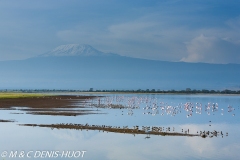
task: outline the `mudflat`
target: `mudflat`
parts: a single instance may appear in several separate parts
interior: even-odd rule
[[[11,98],[1,98],[0,101],[0,109],[14,110],[25,111],[27,115],[28,114],[41,115],[45,115],[66,116],[73,116],[91,114],[96,114],[98,113],[91,109],[85,109],[84,104],[88,100],[93,98],[97,98],[94,96],[86,96],[64,95],[42,96],[44,95],[41,96],[15,97],[16,98],[9,97]],[[17,112],[13,113],[17,115]]]
[[[59,95],[55,96],[55,95],[53,96],[40,96],[32,97],[14,98],[4,98],[0,99],[0,108],[20,107],[39,108],[73,108],[74,103],[79,102],[83,102],[83,103],[88,99],[95,98],[95,96],[77,96]]]

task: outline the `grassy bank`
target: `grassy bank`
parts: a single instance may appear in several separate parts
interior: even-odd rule
[[[46,94],[32,93],[15,93],[9,92],[9,93],[7,92],[3,92],[5,93],[0,93],[0,99],[6,99],[13,98],[11,99],[20,98],[27,98],[36,97],[40,97],[47,96]]]

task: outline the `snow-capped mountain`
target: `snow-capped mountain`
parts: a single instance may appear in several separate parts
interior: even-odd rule
[[[40,55],[40,57],[59,56],[103,56],[112,55],[110,54],[99,51],[91,46],[86,44],[69,44],[67,45],[62,45],[57,47],[51,51],[44,54]]]
[[[0,62],[0,89],[7,88],[31,88],[70,89],[87,89],[91,88],[102,89],[157,89],[163,90],[168,89],[181,90],[186,88],[197,89],[218,89],[227,88],[240,85],[240,64],[213,64],[197,63],[171,62],[152,60],[142,59],[101,52],[88,45],[71,44],[60,46],[47,53],[38,56],[23,60],[7,61]]]

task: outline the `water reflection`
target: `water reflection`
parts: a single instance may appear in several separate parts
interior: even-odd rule
[[[189,128],[184,130],[182,127],[182,132],[177,132],[175,131],[175,127],[171,128],[172,127],[163,128],[165,127],[151,126],[153,127],[147,126],[143,126],[142,125],[141,130],[139,126],[135,126],[132,128],[128,128],[128,126],[122,126],[124,127],[116,126],[97,125],[81,124],[65,123],[61,123],[59,124],[20,124],[20,126],[26,126],[37,127],[35,126],[42,127],[47,127],[52,129],[66,129],[85,130],[96,130],[104,132],[104,131],[108,133],[109,132],[127,134],[137,135],[138,134],[144,134],[146,135],[145,139],[151,138],[150,135],[172,136],[199,136],[203,138],[207,138],[208,137],[210,138],[217,137],[221,136],[223,139],[223,136],[228,136],[228,132],[224,133],[223,131],[218,131],[214,130],[210,131],[198,131],[194,134],[189,132]]]
[[[94,99],[92,99],[88,105],[89,106],[98,108],[119,109],[128,109],[128,113],[127,114],[132,116],[134,114],[134,110],[137,109],[143,109],[143,114],[150,115],[154,116],[158,114],[162,115],[167,115],[174,116],[184,111],[185,111],[186,115],[187,118],[193,116],[194,113],[198,114],[202,114],[204,112],[208,115],[215,115],[220,110],[222,116],[224,113],[224,109],[228,111],[227,112],[232,114],[232,116],[235,116],[235,108],[232,106],[228,104],[227,106],[223,106],[223,104],[220,108],[218,102],[205,101],[204,103],[196,101],[197,102],[183,102],[179,101],[178,103],[170,102],[170,103],[166,101],[166,102],[160,100],[164,100],[165,99],[161,96],[157,97],[153,96],[154,97],[144,96],[122,96],[116,95],[114,96],[110,96]],[[186,97],[187,100],[190,100],[189,97]]]
[[[134,135],[113,133],[109,132],[90,131],[82,130],[84,131],[64,129],[56,129],[52,130],[47,128],[29,127],[16,127],[16,125],[3,123],[0,124],[1,128],[5,128],[2,133],[5,137],[0,139],[0,143],[5,145],[0,146],[0,151],[7,150],[7,151],[14,150],[60,150],[58,151],[67,150],[87,150],[86,155],[83,159],[150,159],[224,159],[238,159],[240,146],[240,135],[239,137],[240,130],[239,125],[215,124],[216,128],[220,130],[222,129],[227,130],[232,133],[239,133],[237,134],[232,134],[227,138],[220,138],[206,139],[198,137],[187,137],[179,136],[181,137],[171,136],[152,136],[148,139],[145,139],[146,135]],[[203,129],[207,124],[200,125],[191,124],[187,125],[179,126],[181,128],[191,128],[192,132]]]
[[[9,114],[13,111],[5,110],[1,110],[0,115],[2,120],[8,120],[13,119],[17,121],[12,123],[0,123],[1,133],[0,144],[0,151],[21,150],[60,150],[87,150],[86,154],[83,159],[139,159],[143,160],[148,159],[238,159],[240,146],[240,127],[239,110],[240,100],[238,96],[217,96],[195,95],[131,95],[106,95],[100,99],[86,100],[85,106],[104,114],[98,114],[75,116],[59,116],[39,115],[39,116],[27,114],[24,110],[18,111],[22,114]],[[18,124],[30,124],[44,124],[49,127],[40,127],[18,126]],[[185,136],[163,136],[160,134],[152,134],[155,133],[177,133]],[[108,126],[116,126],[111,132],[101,125]],[[140,129],[140,134],[127,132]],[[70,129],[70,128],[79,124],[80,128]],[[87,124],[91,127],[81,127]],[[57,126],[62,123],[62,127]],[[201,137],[206,134],[206,138]],[[78,103],[73,104],[77,107]],[[188,135],[198,135],[196,136],[187,136]],[[90,128],[93,126],[98,128]]]

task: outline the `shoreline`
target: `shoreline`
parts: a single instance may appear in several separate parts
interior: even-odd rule
[[[44,127],[54,129],[67,129],[84,130],[96,130],[106,132],[118,133],[125,134],[133,134],[134,136],[139,134],[148,136],[145,138],[150,138],[150,135],[173,136],[186,136],[191,137],[196,136],[201,137],[201,135],[197,134],[182,133],[176,132],[158,131],[146,131],[137,129],[125,128],[115,127],[102,125],[100,126],[96,125],[80,124],[65,124],[61,123],[63,124],[17,124],[20,126],[39,127]]]
[[[38,127],[42,127],[54,129],[65,129],[84,130],[88,131],[89,130],[106,132],[115,133],[125,134],[140,135],[146,135],[145,139],[147,138],[151,138],[150,135],[155,136],[179,136],[196,137],[207,138],[207,137],[211,138],[216,137],[223,137],[224,136],[222,132],[215,131],[201,131],[197,132],[197,134],[190,133],[186,131],[185,133],[170,131],[170,129],[165,128],[165,130],[163,129],[162,131],[162,127],[151,127],[149,126],[147,130],[145,128],[144,130],[138,129],[138,125],[133,128],[128,128],[128,126],[122,126],[124,127],[116,126],[96,125],[89,125],[88,123],[84,124],[63,123],[62,123],[58,124],[18,124],[19,126]],[[228,136],[228,133],[226,133],[226,136]]]
[[[96,94],[102,95],[109,94],[150,94],[167,95],[200,95],[225,96],[240,96],[240,94],[236,94],[230,93],[231,94],[223,93],[174,93],[168,92],[164,93],[154,92],[109,92],[87,91],[73,91],[75,92],[67,91],[59,91],[53,92],[55,91],[43,92],[13,92],[10,91],[6,92],[0,92],[0,99],[10,98],[14,98],[16,97],[10,95],[12,94],[12,95],[16,94],[17,95],[16,98],[34,97],[41,96],[56,96],[67,95],[65,96],[74,95],[80,95],[85,94],[89,95]],[[6,95],[5,97],[2,95]],[[7,96],[8,95],[10,96]]]
[[[77,102],[80,103],[93,98],[95,98],[98,96],[94,96],[74,95],[47,95],[49,96],[44,95],[42,96],[35,96],[23,97],[5,98],[1,98],[0,101],[0,108],[4,108],[19,107],[39,108],[75,108],[77,107],[73,105]]]
[[[80,95],[107,95],[114,94],[119,95],[124,94],[129,95],[133,94],[140,95],[179,95],[183,96],[185,95],[192,96],[197,95],[195,96],[199,95],[203,95],[216,96],[239,96],[240,98],[240,94],[227,94],[211,93],[144,93],[128,92],[58,92],[61,93],[63,93],[67,95],[77,95],[75,94]],[[59,94],[58,93],[57,91],[55,94]]]
[[[1,98],[0,101],[0,110],[15,110],[14,114],[19,114],[21,113],[17,111],[25,112],[25,114],[40,115],[62,116],[76,116],[80,115],[97,114],[101,114],[95,109],[90,109],[89,107],[85,107],[84,105],[86,101],[98,97],[96,96],[87,96],[77,95],[79,96],[68,95],[40,96],[36,96],[36,94],[33,98],[32,96],[27,97]]]

